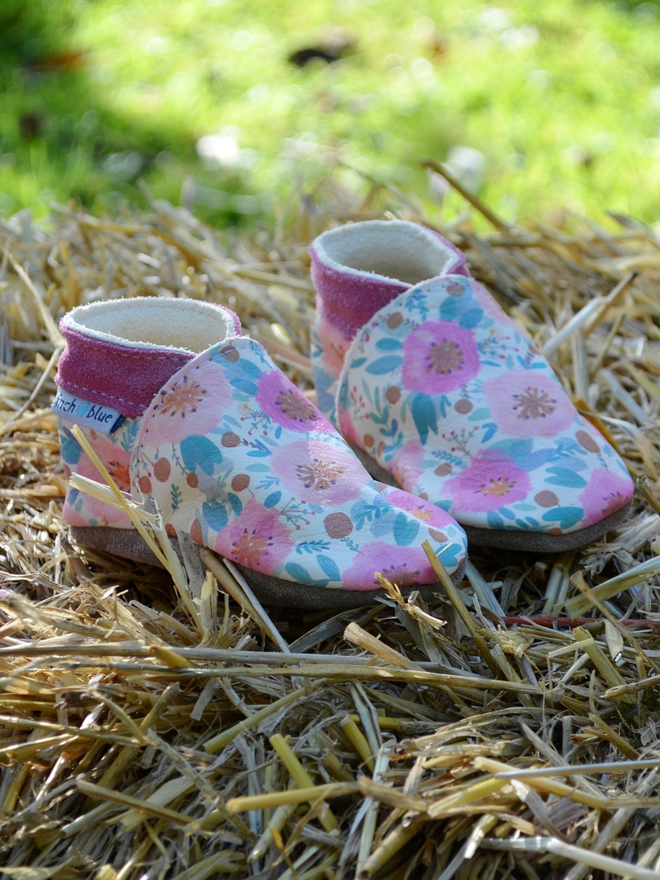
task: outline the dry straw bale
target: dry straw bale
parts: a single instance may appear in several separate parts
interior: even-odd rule
[[[573,215],[559,223],[476,234],[468,217],[443,230],[467,252],[471,269],[543,349],[581,410],[612,437],[641,486],[632,519],[600,543],[559,558],[474,550],[464,585],[441,594],[433,606],[403,601],[391,585],[382,606],[334,616],[262,609],[231,570],[211,556],[209,575],[191,565],[170,575],[72,546],[61,518],[64,483],[53,416],[48,411],[61,341],[56,320],[78,303],[118,296],[183,296],[227,302],[300,387],[311,395],[307,334],[314,308],[306,245],[321,229],[349,219],[388,216],[425,220],[412,201],[375,185],[361,205],[329,183],[291,209],[285,222],[252,236],[214,231],[185,210],[156,200],[148,213],[101,220],[61,207],[46,231],[24,214],[0,225],[0,501],[0,863],[0,878],[130,880],[229,878],[470,878],[623,876],[658,878],[658,797],[660,646],[654,622],[659,621],[658,492],[660,376],[660,240],[654,230],[621,216],[615,233]],[[568,613],[585,618],[576,630],[565,624]]]

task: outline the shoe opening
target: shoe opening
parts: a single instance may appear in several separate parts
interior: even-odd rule
[[[405,221],[366,221],[358,224],[350,224],[322,234],[315,243],[316,254],[324,265],[340,271],[353,270],[357,273],[366,273],[373,277],[402,282],[411,285],[448,273],[457,261],[457,253],[431,231],[420,225]]]
[[[239,333],[233,312],[211,303],[162,297],[137,297],[135,298],[110,300],[76,308],[63,318],[63,328],[79,332],[86,336],[138,349],[166,348],[198,354],[215,344]]]

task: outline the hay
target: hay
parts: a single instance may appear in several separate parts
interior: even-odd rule
[[[307,342],[314,303],[306,250],[311,237],[333,222],[391,214],[423,220],[414,202],[375,184],[361,205],[328,183],[277,227],[250,235],[215,232],[182,209],[155,200],[149,213],[101,220],[59,207],[49,231],[36,227],[26,213],[0,225],[0,422],[1,574],[0,596],[0,876],[25,880],[84,878],[103,880],[239,878],[472,878],[621,876],[658,878],[660,734],[656,720],[660,682],[658,493],[660,376],[660,239],[654,230],[621,216],[616,234],[574,215],[557,224],[511,229],[491,215],[497,232],[477,235],[468,216],[444,231],[467,252],[471,268],[546,353],[580,410],[614,440],[641,488],[631,521],[582,552],[546,557],[474,549],[462,589],[448,588],[432,607],[403,599],[390,584],[382,607],[331,616],[262,609],[235,569],[206,554],[210,574],[191,563],[175,577],[71,546],[61,518],[64,483],[51,404],[54,368],[63,343],[55,321],[66,310],[93,299],[144,294],[201,298],[228,303],[298,385],[313,397]]]

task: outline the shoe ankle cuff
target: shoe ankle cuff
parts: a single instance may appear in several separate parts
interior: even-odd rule
[[[464,254],[453,244],[437,233],[421,225],[404,221],[367,221],[357,224],[350,224],[321,234],[310,247],[312,280],[317,294],[318,312],[339,330],[346,339],[352,339],[374,314],[402,293],[418,283],[447,274],[469,275]],[[410,276],[411,271],[417,274],[417,280]]]
[[[234,312],[222,306],[190,300],[148,297],[137,297],[124,300],[110,300],[76,308],[62,319],[59,325],[68,343],[59,361],[56,382],[58,386],[89,401],[114,408],[123,416],[133,419],[141,416],[167,380],[201,351],[225,338],[243,334],[240,322]]]

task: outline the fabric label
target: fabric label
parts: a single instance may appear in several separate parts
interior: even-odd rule
[[[59,387],[51,407],[52,411],[72,422],[105,433],[110,434],[117,430],[125,419],[118,411],[111,407],[96,403],[92,403],[76,395],[71,394]]]

